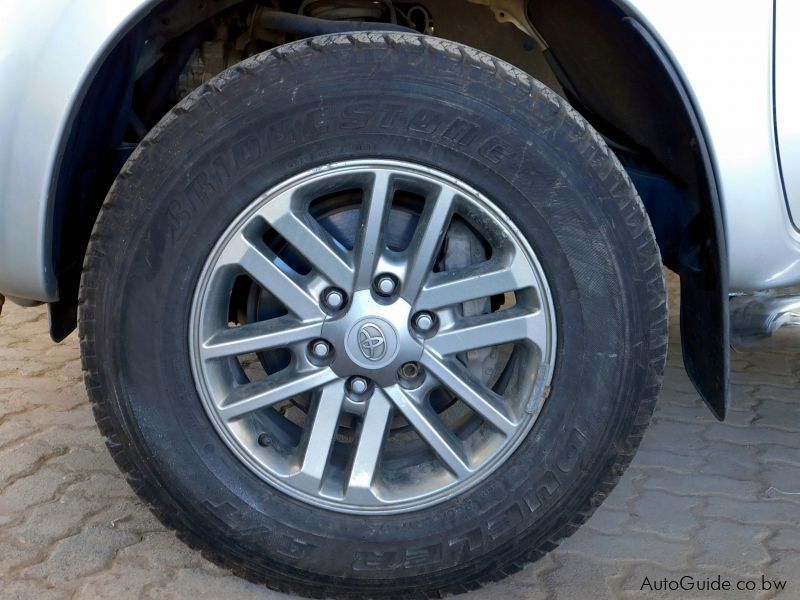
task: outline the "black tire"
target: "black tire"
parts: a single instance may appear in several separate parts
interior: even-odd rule
[[[120,469],[162,522],[208,558],[242,576],[280,590],[311,596],[427,597],[470,590],[514,572],[549,551],[584,522],[609,493],[632,458],[649,421],[660,386],[667,343],[666,295],[658,251],[645,210],[623,169],[596,132],[559,97],[536,80],[496,58],[451,42],[408,34],[362,33],[319,37],[282,46],[241,63],[190,94],[155,127],[126,164],[108,196],[94,230],[85,261],[80,297],[80,335],[85,379],[97,422]],[[188,316],[198,274],[212,247],[231,220],[261,192],[294,174],[320,164],[355,158],[390,158],[428,164],[464,180],[492,199],[510,216],[538,253],[552,290],[559,326],[557,363],[549,397],[534,428],[511,458],[485,481],[456,498],[416,512],[369,518],[310,508],[270,487],[237,460],[212,428],[198,398],[188,362]]]

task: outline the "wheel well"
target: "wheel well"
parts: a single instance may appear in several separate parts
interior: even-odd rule
[[[681,333],[684,364],[696,388],[718,418],[724,418],[729,400],[730,351],[729,346],[728,271],[725,234],[711,148],[687,85],[655,35],[622,0],[562,0],[557,3],[540,0],[531,0],[526,7],[528,16],[552,51],[552,63],[568,99],[605,137],[629,173],[647,209],[666,266],[680,274],[681,281]]]
[[[693,381],[719,417],[726,411],[728,366],[727,275],[724,234],[711,150],[687,86],[656,37],[623,0],[533,0],[516,2],[504,0],[430,0],[410,3],[364,0],[372,12],[355,15],[361,20],[390,21],[487,51],[536,76],[568,99],[603,136],[628,171],[648,211],[665,264],[681,275],[684,359]],[[58,173],[53,209],[53,254],[61,299],[50,305],[52,337],[62,340],[76,325],[78,288],[84,253],[98,210],[121,166],[148,130],[190,89],[244,57],[300,36],[263,27],[257,17],[260,4],[257,0],[168,0],[157,3],[122,35],[97,70],[73,122]],[[281,0],[281,10],[298,13],[315,3]],[[311,15],[328,17],[337,0],[316,0],[319,9]],[[426,9],[411,20],[411,5]],[[516,7],[517,27],[508,7]]]

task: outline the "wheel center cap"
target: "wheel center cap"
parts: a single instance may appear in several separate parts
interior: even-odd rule
[[[408,326],[411,308],[406,302],[400,299],[391,304],[378,303],[367,291],[356,293],[349,309],[345,315],[326,322],[323,328],[323,336],[333,344],[335,352],[332,368],[342,377],[357,375],[369,377],[381,385],[390,385],[396,382],[396,371],[405,362],[418,360],[422,352],[422,344],[412,336]]]
[[[367,368],[377,368],[386,363],[392,361],[398,350],[398,334],[394,327],[387,321],[378,317],[368,317],[356,322],[351,328],[347,335],[346,345],[348,354],[353,361]]]

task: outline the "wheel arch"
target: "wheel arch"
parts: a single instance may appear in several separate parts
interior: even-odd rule
[[[682,324],[684,360],[693,382],[719,418],[724,416],[728,398],[728,272],[725,235],[713,145],[690,87],[668,48],[635,7],[635,0],[566,0],[555,4],[533,0],[528,3],[528,19],[544,36],[557,59],[553,72],[533,75],[552,80],[554,72],[570,102],[604,135],[623,161],[648,209],[666,264],[680,273],[682,282]],[[53,269],[58,282],[58,300],[50,303],[51,336],[60,341],[76,327],[78,285],[86,244],[102,200],[132,148],[119,147],[120,129],[127,126],[125,107],[130,98],[133,74],[149,22],[188,8],[199,11],[198,17],[236,2],[221,0],[204,4],[193,0],[139,0],[99,54],[76,98],[60,143],[62,149],[53,168],[48,206],[47,244]],[[591,65],[585,58],[594,41],[614,48],[610,71],[617,74],[600,84],[584,75]],[[629,95],[627,113],[621,117],[593,98],[608,98],[611,87]],[[639,81],[653,82],[669,103],[654,106],[653,94],[635,93]],[[641,59],[623,66],[618,57],[632,51]],[[638,142],[638,131],[667,131],[666,136],[646,135]],[[102,156],[96,147],[114,143]],[[635,152],[627,157],[625,148],[632,145]],[[456,8],[465,0],[455,0],[449,4]],[[658,126],[665,113],[671,118]],[[487,10],[484,19],[494,21]],[[580,34],[584,43],[574,43]]]

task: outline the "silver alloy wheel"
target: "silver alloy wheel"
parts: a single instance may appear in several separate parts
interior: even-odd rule
[[[259,196],[224,232],[202,270],[191,312],[189,345],[194,378],[207,414],[225,443],[254,473],[283,492],[314,506],[352,513],[383,514],[420,509],[466,491],[498,468],[532,429],[546,398],[555,360],[556,326],[552,299],[544,274],[531,248],[511,221],[489,199],[447,174],[407,162],[374,160],[334,163],[301,174]],[[314,212],[319,199],[342,194],[354,198],[361,218],[350,245]],[[410,213],[413,232],[405,248],[387,246],[399,192],[412,194],[419,204]],[[453,269],[441,258],[447,245],[457,252],[466,232],[486,247],[486,258]],[[266,318],[242,315],[233,305],[244,280],[275,308]],[[345,297],[339,307],[326,302],[332,291]],[[270,360],[279,351],[284,361]]]

